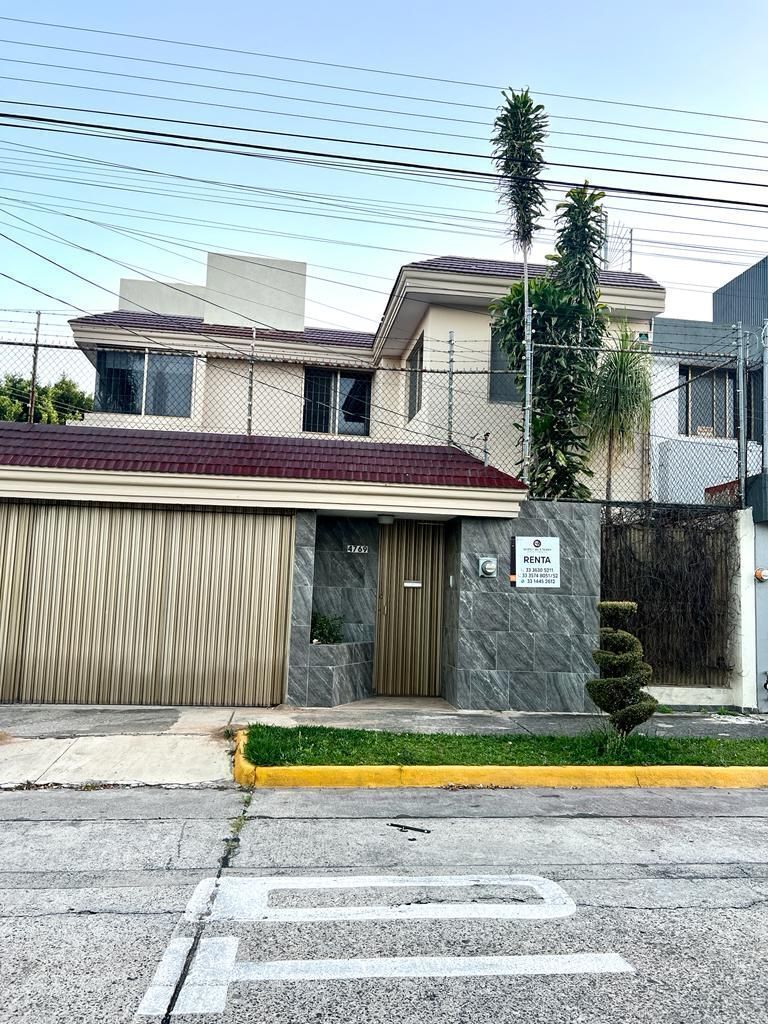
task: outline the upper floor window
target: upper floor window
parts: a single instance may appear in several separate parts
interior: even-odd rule
[[[193,366],[193,356],[110,349],[96,350],[96,379],[93,411],[134,415],[148,415],[174,417],[189,417],[191,413]]]
[[[423,331],[411,352],[406,362],[408,387],[408,420],[412,419],[419,411],[422,405],[423,353],[423,343],[424,337]]]
[[[731,438],[735,436],[736,409],[735,392],[735,371],[702,366],[679,366],[678,433],[682,435]]]
[[[371,375],[352,372],[324,369],[306,368],[305,373],[303,419],[302,429],[307,432],[367,436],[370,431]]]
[[[492,332],[491,339],[491,345],[490,366],[489,401],[496,403],[520,403],[522,397],[516,383],[516,374],[510,369],[508,353],[501,347],[497,332]]]

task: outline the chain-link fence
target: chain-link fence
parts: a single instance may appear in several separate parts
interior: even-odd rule
[[[457,446],[488,463],[517,476],[521,468],[522,403],[514,371],[488,368],[429,369],[414,359],[401,366],[386,358],[377,366],[366,365],[367,353],[358,359],[340,359],[321,353],[300,357],[252,355],[247,346],[203,354],[166,345],[161,348],[89,346],[0,339],[0,420],[70,423],[101,427],[301,437],[332,437],[361,442]],[[739,500],[739,409],[736,366],[733,356],[693,356],[684,362],[676,356],[651,354],[653,398],[649,427],[593,447],[590,456],[591,477],[585,479],[594,501],[735,506]],[[761,462],[762,404],[761,371],[753,367],[746,391],[747,472],[759,472]],[[534,414],[538,402],[534,379]]]

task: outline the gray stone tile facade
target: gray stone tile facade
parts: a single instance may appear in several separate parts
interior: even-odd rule
[[[574,711],[593,710],[583,686],[596,672],[591,653],[598,644],[597,604],[600,587],[600,508],[584,503],[525,501],[517,518],[499,519],[463,518],[446,524],[441,661],[443,697],[457,707],[466,709],[542,711]],[[296,516],[294,569],[286,701],[302,706],[332,706],[372,695],[377,600],[378,526],[376,519],[325,517],[300,512]],[[511,543],[514,536],[559,536],[561,543],[561,587],[556,590],[514,589],[509,582]],[[344,643],[336,645],[310,644],[311,611],[343,618]],[[492,579],[478,577],[478,559],[489,554],[498,557],[499,575]],[[347,552],[347,544],[368,547],[366,553]]]
[[[314,542],[311,611],[328,616],[339,616],[343,619],[344,643],[331,645],[308,644],[306,654],[308,667],[305,703],[309,706],[332,706],[357,700],[372,694],[373,678],[373,657],[377,602],[378,564],[378,522],[373,519],[338,517],[318,517]],[[364,552],[348,552],[349,545],[368,549]]]
[[[454,587],[447,583],[444,604],[443,681],[444,696],[459,708],[508,709],[530,711],[580,711],[592,709],[583,684],[596,673],[591,653],[599,643],[597,606],[600,590],[600,508],[584,503],[525,501],[517,518],[500,520],[465,518],[455,525],[447,545],[448,559],[446,578],[454,574]],[[513,536],[559,536],[561,553],[561,586],[556,590],[514,589],[509,582],[511,541]],[[498,557],[499,575],[493,579],[478,577],[478,559],[489,554]],[[455,641],[453,648],[446,638],[454,633]]]

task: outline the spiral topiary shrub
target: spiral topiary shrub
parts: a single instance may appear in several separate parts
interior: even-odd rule
[[[586,685],[587,692],[594,703],[609,715],[611,723],[619,734],[628,735],[634,728],[650,718],[656,710],[658,702],[642,688],[651,681],[652,667],[643,661],[643,649],[639,639],[625,629],[637,609],[636,602],[605,601],[598,604],[601,624],[600,635],[601,648],[593,653],[593,658],[600,670],[600,678],[591,680]]]

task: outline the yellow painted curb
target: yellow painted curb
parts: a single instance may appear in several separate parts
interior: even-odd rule
[[[675,787],[726,788],[768,788],[768,767],[654,766],[388,766],[314,766],[262,767],[251,764],[243,754],[246,731],[237,732],[233,768],[234,779],[239,785],[251,788],[336,788],[444,787],[449,786],[474,787],[530,788]]]

